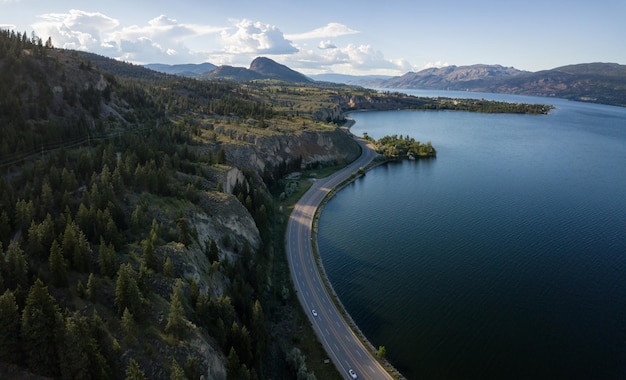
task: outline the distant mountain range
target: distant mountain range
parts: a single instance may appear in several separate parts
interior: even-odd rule
[[[307,76],[265,57],[257,57],[248,68],[228,66],[217,66],[208,63],[197,65],[166,65],[154,64],[145,66],[154,70],[171,74],[189,76],[205,79],[221,79],[239,81],[270,79],[292,82],[333,82],[372,88],[453,90],[515,94],[564,98],[573,100],[626,106],[626,66],[614,63],[592,63],[571,65],[537,72],[524,71],[499,65],[448,66],[439,68],[431,68],[394,77],[388,76],[358,76],[335,74],[327,74]]]
[[[376,83],[377,88],[455,90],[528,95],[564,98],[574,100],[626,106],[626,65],[621,65],[614,63],[590,63],[565,66],[549,70],[530,72],[494,65],[450,66],[442,68],[423,70],[415,73],[411,72],[399,77],[390,78]]]

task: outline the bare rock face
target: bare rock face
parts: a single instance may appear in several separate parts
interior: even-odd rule
[[[268,165],[276,166],[282,163],[286,163],[301,159],[303,166],[318,164],[326,165],[349,162],[357,158],[360,153],[358,145],[344,132],[338,128],[328,132],[305,131],[297,135],[288,135],[276,137],[262,137],[255,139],[254,145],[231,145],[227,150],[228,161],[240,168],[251,170],[258,174],[262,174]]]

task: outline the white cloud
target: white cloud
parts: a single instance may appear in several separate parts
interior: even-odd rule
[[[143,24],[121,25],[118,20],[101,13],[72,10],[65,13],[51,13],[38,16],[40,21],[33,25],[35,33],[45,39],[50,36],[55,47],[84,50],[138,64],[153,63],[186,63],[209,62],[218,65],[248,66],[253,59],[261,55],[267,56],[305,74],[336,72],[355,74],[373,73],[395,75],[402,74],[412,69],[407,61],[386,59],[380,51],[367,44],[354,43],[347,45],[338,45],[333,39],[358,32],[338,23],[333,23],[306,33],[285,35],[277,26],[247,19],[231,21],[231,26],[214,26],[198,24],[190,24],[162,15],[147,20]],[[316,44],[307,39],[317,39]],[[298,40],[299,44],[292,42]]]
[[[14,30],[18,27],[16,25],[12,24],[0,24],[0,29],[7,30]]]
[[[101,34],[118,26],[119,21],[97,12],[94,13],[77,10],[71,10],[67,13],[53,13],[41,15],[38,17],[43,20],[32,25],[35,33],[43,38],[51,37],[54,45],[63,48],[83,50],[91,50],[97,48],[101,39]]]
[[[275,26],[258,22],[254,22],[245,19],[235,24],[236,30],[233,34],[228,31],[222,31],[221,36],[224,46],[224,52],[231,54],[289,54],[297,52],[297,49],[292,45],[291,41],[287,40],[281,31]]]
[[[291,34],[286,36],[288,39],[296,41],[297,40],[316,39],[320,39],[360,33],[361,32],[351,29],[343,24],[337,23],[330,23],[325,26],[320,28],[315,29],[311,31],[299,34]]]
[[[450,66],[451,65],[447,62],[437,61],[433,62],[429,62],[424,64],[419,70],[421,70],[431,68],[438,68]]]
[[[39,16],[42,21],[34,24],[33,28],[38,35],[52,37],[53,44],[59,47],[89,51],[136,63],[160,62],[176,60],[180,63],[194,62],[199,60],[199,53],[191,50],[187,44],[188,40],[196,38],[202,38],[210,34],[217,34],[226,28],[181,23],[174,19],[161,15],[148,21],[145,25],[133,25],[120,28],[117,20],[100,13],[93,13],[77,10],[72,10],[67,13],[52,13]]]
[[[361,75],[369,74],[392,75],[402,75],[411,69],[411,64],[403,60],[391,60],[385,59],[382,53],[376,50],[369,45],[361,45],[351,44],[344,47],[338,47],[334,49],[316,50],[308,50],[302,49],[296,54],[280,57],[280,62],[295,70],[301,71],[306,74],[316,74],[333,72],[338,73]]]
[[[323,50],[324,49],[333,49],[338,47],[329,40],[326,41],[320,41],[319,45],[318,43],[318,48]]]

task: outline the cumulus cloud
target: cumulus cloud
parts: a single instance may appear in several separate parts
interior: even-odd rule
[[[280,62],[294,69],[302,72],[306,74],[316,74],[333,72],[338,73],[362,75],[369,74],[392,75],[400,75],[410,70],[411,66],[409,62],[402,60],[390,60],[385,58],[381,52],[366,44],[359,45],[355,44],[349,44],[349,45],[332,49],[319,50],[301,49],[297,54],[281,57]]]
[[[38,36],[51,37],[55,46],[69,49],[86,50],[90,50],[97,49],[100,44],[101,38],[101,34],[118,26],[120,22],[98,12],[88,12],[77,10],[71,10],[67,13],[51,13],[38,16],[42,21],[38,22],[33,25],[33,29]]]
[[[119,21],[100,13],[94,13],[77,10],[71,10],[67,13],[51,13],[38,16],[42,20],[32,26],[37,35],[51,37],[55,46],[71,49],[84,50],[93,52],[136,63],[142,63],[166,61],[172,61],[172,57],[178,58],[178,63],[198,61],[198,53],[191,50],[185,43],[190,39],[201,37],[211,34],[217,34],[225,28],[182,23],[162,15],[147,21],[146,25],[135,25],[120,27]]]
[[[332,37],[337,37],[345,35],[356,34],[360,32],[355,30],[354,30],[342,24],[338,23],[330,23],[325,26],[315,29],[311,31],[299,34],[292,34],[285,36],[288,38],[295,41],[299,40],[316,39],[320,39]]]
[[[326,41],[320,41],[319,45],[318,43],[318,48],[323,50],[326,49],[333,49],[338,47],[329,40]]]
[[[224,52],[231,54],[290,54],[298,51],[276,26],[265,24],[245,19],[235,24],[235,31],[226,30],[221,33],[222,42],[224,43]]]
[[[360,33],[340,23],[330,23],[323,27],[301,34],[284,34],[279,27],[258,21],[245,20],[230,20],[230,25],[218,26],[191,24],[162,15],[148,19],[144,23],[133,25],[121,25],[118,20],[102,13],[71,10],[65,13],[51,13],[38,16],[39,21],[32,26],[35,33],[45,39],[50,36],[55,47],[84,50],[139,64],[152,63],[185,63],[210,62],[217,65],[247,66],[256,57],[264,55],[306,74],[333,72],[360,74],[373,73],[395,75],[405,73],[412,67],[407,61],[386,59],[380,51],[367,44],[356,43],[345,45],[336,44],[335,38]]]

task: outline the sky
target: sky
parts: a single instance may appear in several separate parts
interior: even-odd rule
[[[50,36],[55,47],[88,51],[135,64],[159,63],[174,64],[210,62],[215,65],[248,67],[253,59],[260,56],[267,57],[307,75],[331,73],[359,75],[401,75],[407,72],[450,65],[495,64],[530,71],[546,70],[570,64],[597,62],[626,63],[626,0],[526,0],[522,1],[494,0],[455,1],[451,0],[381,0],[377,1],[331,0],[175,0],[0,0],[0,28],[36,34],[45,41]]]

